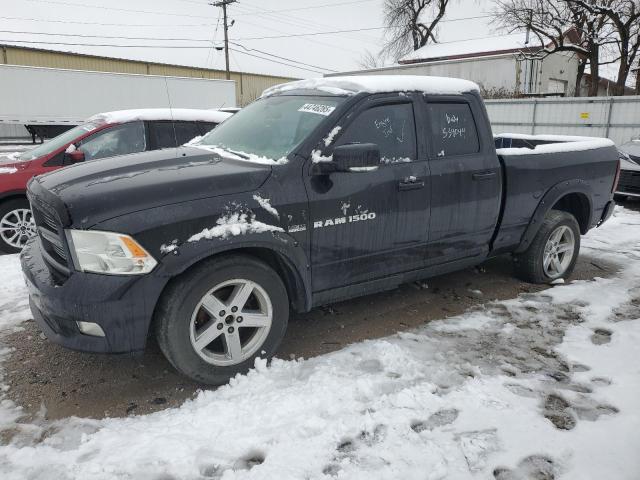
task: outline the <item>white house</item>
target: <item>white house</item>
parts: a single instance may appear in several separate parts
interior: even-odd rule
[[[399,60],[398,64],[387,67],[349,72],[340,74],[403,74],[428,75],[464,78],[478,83],[486,96],[545,95],[573,96],[575,92],[575,84],[579,60],[576,54],[569,52],[558,52],[542,58],[534,55],[542,49],[532,46],[533,40],[527,45],[525,35],[519,33],[480,39],[431,44],[412,52]]]

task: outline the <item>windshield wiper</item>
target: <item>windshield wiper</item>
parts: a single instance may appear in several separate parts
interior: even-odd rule
[[[250,156],[242,152],[235,151],[231,149],[224,147],[219,147],[229,152],[241,157],[241,158],[246,159],[250,159]]]

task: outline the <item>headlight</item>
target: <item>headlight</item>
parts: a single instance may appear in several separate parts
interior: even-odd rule
[[[78,271],[122,275],[133,275],[150,273],[157,264],[156,260],[130,236],[117,233],[98,231],[68,230],[71,238],[75,265]]]

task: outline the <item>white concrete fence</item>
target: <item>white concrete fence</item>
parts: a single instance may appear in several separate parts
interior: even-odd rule
[[[485,100],[494,134],[511,132],[512,133],[574,135],[600,137],[608,137],[619,145],[640,136],[640,96],[627,96],[623,97],[597,97]]]

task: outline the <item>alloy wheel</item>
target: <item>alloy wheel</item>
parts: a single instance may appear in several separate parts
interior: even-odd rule
[[[545,245],[543,257],[543,266],[544,272],[549,278],[553,279],[561,277],[567,270],[571,263],[573,257],[575,246],[575,237],[573,231],[567,226],[561,225],[552,232]]]
[[[216,366],[229,366],[241,363],[255,354],[265,341],[271,328],[273,317],[273,306],[268,294],[258,283],[244,279],[232,279],[216,285],[203,296],[192,314],[190,325],[190,340],[195,352],[206,362]]]
[[[8,212],[0,219],[0,237],[4,243],[12,247],[19,249],[23,248],[27,241],[31,238],[36,235],[36,227],[31,210],[23,208],[19,208]]]

